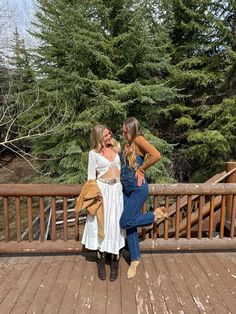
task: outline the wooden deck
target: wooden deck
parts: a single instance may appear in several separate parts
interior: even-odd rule
[[[160,313],[236,313],[236,252],[208,252],[186,253],[182,252],[148,253],[143,254],[137,276],[130,280],[126,279],[127,265],[127,251],[123,250],[120,265],[120,271],[118,280],[110,283],[109,279],[102,281],[97,278],[95,257],[95,253],[50,255],[0,255],[0,313],[80,313],[105,313],[109,314]],[[109,276],[109,265],[107,265],[107,271]]]

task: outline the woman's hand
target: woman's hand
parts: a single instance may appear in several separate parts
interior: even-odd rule
[[[137,183],[138,187],[140,187],[145,179],[143,174],[140,173],[140,171],[136,171],[135,174],[135,178],[137,179]]]

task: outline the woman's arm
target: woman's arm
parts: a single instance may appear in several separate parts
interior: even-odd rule
[[[147,169],[152,165],[156,163],[156,162],[160,160],[161,156],[160,152],[152,145],[142,136],[137,136],[134,141],[135,143],[138,147],[141,152],[148,155],[144,162],[142,166],[139,167],[137,171],[139,175],[144,176],[145,170]]]
[[[87,178],[88,180],[92,179],[90,180],[95,180],[96,178],[96,159],[95,155],[93,151],[91,151],[89,152],[88,163],[88,167]]]

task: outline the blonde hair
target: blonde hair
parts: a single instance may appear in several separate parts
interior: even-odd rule
[[[139,121],[134,117],[128,117],[123,123],[125,126],[127,130],[128,136],[128,141],[125,146],[124,155],[125,158],[128,162],[130,167],[134,169],[137,169],[138,166],[136,160],[137,155],[136,150],[136,145],[134,141],[136,137],[136,136],[141,135],[143,136],[143,133],[142,133]]]
[[[90,139],[90,148],[95,150],[96,152],[100,152],[102,148],[101,142],[103,137],[103,133],[105,129],[107,129],[112,133],[108,127],[104,125],[100,124],[96,124],[91,130]],[[120,143],[113,138],[111,140],[111,145],[113,150],[117,153],[121,152],[120,151]]]

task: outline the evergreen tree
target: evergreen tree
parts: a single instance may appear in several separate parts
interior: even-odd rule
[[[166,70],[169,59],[167,51],[168,47],[168,40],[164,31],[155,19],[154,7],[147,1],[116,0],[110,1],[68,1],[64,0],[54,1],[38,0],[39,8],[36,25],[39,29],[35,35],[41,40],[42,44],[37,50],[37,66],[39,70],[40,103],[42,110],[47,110],[49,106],[57,108],[57,115],[63,115],[67,112],[67,123],[60,133],[37,141],[35,147],[35,152],[52,160],[45,165],[60,181],[69,182],[84,182],[86,175],[88,140],[91,126],[98,122],[108,124],[114,131],[119,130],[124,117],[133,115],[140,119],[148,132],[155,130],[158,113],[158,109],[170,102],[177,96],[176,90],[168,87],[166,76]],[[164,177],[167,177],[170,160],[163,158],[163,162],[158,165],[157,172]],[[160,146],[164,153],[171,153],[171,146],[164,141],[159,140]],[[148,133],[152,140],[156,141],[155,134]],[[150,178],[154,179],[154,175],[150,173]]]
[[[9,135],[9,139],[23,136],[28,133],[29,128],[28,123],[32,123],[32,109],[29,113],[29,108],[34,100],[33,90],[35,85],[35,80],[34,73],[31,66],[30,61],[30,55],[28,51],[25,46],[24,41],[21,37],[19,33],[17,27],[15,30],[13,39],[10,48],[10,55],[8,56],[9,70],[9,96],[7,104],[8,110],[8,117],[5,119],[9,119],[9,123],[14,120],[15,121],[12,125]],[[20,149],[24,150],[29,146],[30,148],[30,144],[23,141],[17,148],[12,147],[13,151]]]
[[[30,55],[28,51],[25,46],[24,40],[21,38],[17,28],[16,27],[14,34],[14,38],[10,48],[12,54],[8,57],[11,77],[12,93],[16,92],[17,93],[22,92],[30,88],[31,84],[35,82],[34,73],[31,66],[30,61]]]
[[[4,103],[5,99],[5,95],[7,94],[8,90],[8,84],[9,86],[8,80],[8,70],[5,63],[4,63],[2,54],[0,52],[0,106],[2,107]]]
[[[218,45],[223,51],[225,56],[224,61],[226,72],[226,78],[221,85],[222,87],[222,93],[225,91],[226,97],[235,96],[236,94],[236,0],[229,0],[224,2],[224,4],[216,3],[215,6],[215,14],[217,18],[215,22],[216,35],[218,40]]]
[[[233,6],[225,5],[233,2],[231,1],[220,3],[206,0],[198,1],[173,0],[170,4],[163,1],[165,8],[169,7],[164,16],[165,22],[169,28],[172,42],[171,59],[171,65],[169,69],[171,83],[179,89],[184,97],[182,101],[170,105],[163,116],[163,124],[162,133],[166,139],[176,144],[174,160],[178,174],[178,178],[184,180],[203,181],[216,172],[222,170],[222,166],[234,152],[233,146],[229,145],[228,137],[233,138],[232,130],[233,126],[232,121],[227,129],[230,133],[225,138],[225,132],[222,133],[220,125],[213,122],[216,112],[223,113],[228,87],[225,85],[228,80],[227,71],[233,71],[233,63],[227,51],[227,37],[233,38],[232,30],[229,31],[230,36],[225,36],[222,31],[225,20],[227,9],[232,23]],[[171,125],[172,131],[168,130],[165,125]],[[227,113],[232,112],[232,106],[227,109]]]
[[[30,139],[37,132],[36,128],[35,113],[37,110],[37,102],[35,101],[37,92],[34,90],[36,85],[33,71],[30,62],[30,55],[24,44],[24,42],[21,38],[16,28],[13,40],[9,49],[10,54],[6,60],[8,60],[7,77],[7,87],[5,87],[5,94],[3,94],[3,101],[1,109],[1,123],[2,129],[0,146],[5,150],[11,153],[15,153],[23,157],[26,151],[30,151],[31,147]]]
[[[211,174],[221,171],[228,160],[235,159],[235,152],[236,138],[235,134],[236,124],[236,36],[236,1],[224,1],[224,4],[215,2],[211,14],[212,24],[214,28],[214,43],[221,55],[222,70],[220,75],[222,78],[217,87],[217,98],[211,106],[209,106],[199,114],[200,118],[197,127],[197,132],[190,132],[188,138],[191,147],[186,151],[194,165],[194,175],[192,181],[197,177],[204,179]],[[206,169],[200,166],[205,165]]]

